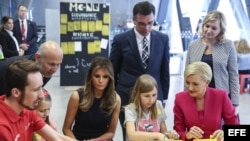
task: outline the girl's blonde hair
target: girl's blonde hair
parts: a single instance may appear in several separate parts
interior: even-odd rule
[[[136,110],[137,114],[138,112],[138,120],[142,118],[143,111],[142,110],[141,101],[140,97],[141,93],[144,93],[152,91],[154,88],[158,89],[157,83],[155,79],[150,75],[146,74],[143,74],[137,79],[133,88],[131,97],[130,102],[135,104]],[[152,119],[156,119],[157,117],[157,113],[156,100],[155,102],[152,106],[149,111],[151,113],[151,117]]]

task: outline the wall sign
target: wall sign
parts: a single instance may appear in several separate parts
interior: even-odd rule
[[[90,62],[94,57],[99,56],[108,57],[109,51],[109,45],[110,13],[110,8],[109,4],[103,3],[72,3],[60,2],[60,30],[61,46],[63,50],[64,56],[63,61],[61,65],[60,72],[60,86],[79,86],[83,85],[84,79],[87,71],[91,63]]]

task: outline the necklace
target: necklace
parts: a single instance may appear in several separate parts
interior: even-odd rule
[[[212,54],[212,50],[211,45],[206,45],[205,49],[204,54]]]

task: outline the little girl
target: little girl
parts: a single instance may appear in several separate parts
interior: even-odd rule
[[[124,124],[126,128],[127,136],[128,140],[145,140],[149,141],[154,140],[164,141],[168,141],[171,139],[178,139],[179,135],[173,130],[171,131],[167,131],[166,124],[165,125],[166,116],[161,102],[157,100],[157,84],[154,78],[151,76],[147,74],[142,74],[137,80],[132,91],[131,99],[131,103],[126,106],[125,107],[125,120]]]
[[[39,102],[38,107],[36,109],[39,115],[43,120],[44,118],[44,121],[54,129],[57,130],[56,127],[55,123],[51,121],[51,119],[49,117],[50,109],[52,105],[51,98],[51,97],[47,90],[43,88],[44,95],[43,99]],[[39,134],[35,133],[34,133],[33,137],[33,141],[46,141],[46,140],[42,138]]]

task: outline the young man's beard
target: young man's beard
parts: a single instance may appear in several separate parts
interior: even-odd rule
[[[25,94],[25,92],[21,92],[21,96],[19,100],[19,104],[23,106],[25,108],[29,110],[33,110],[37,107],[31,107],[24,104]]]

